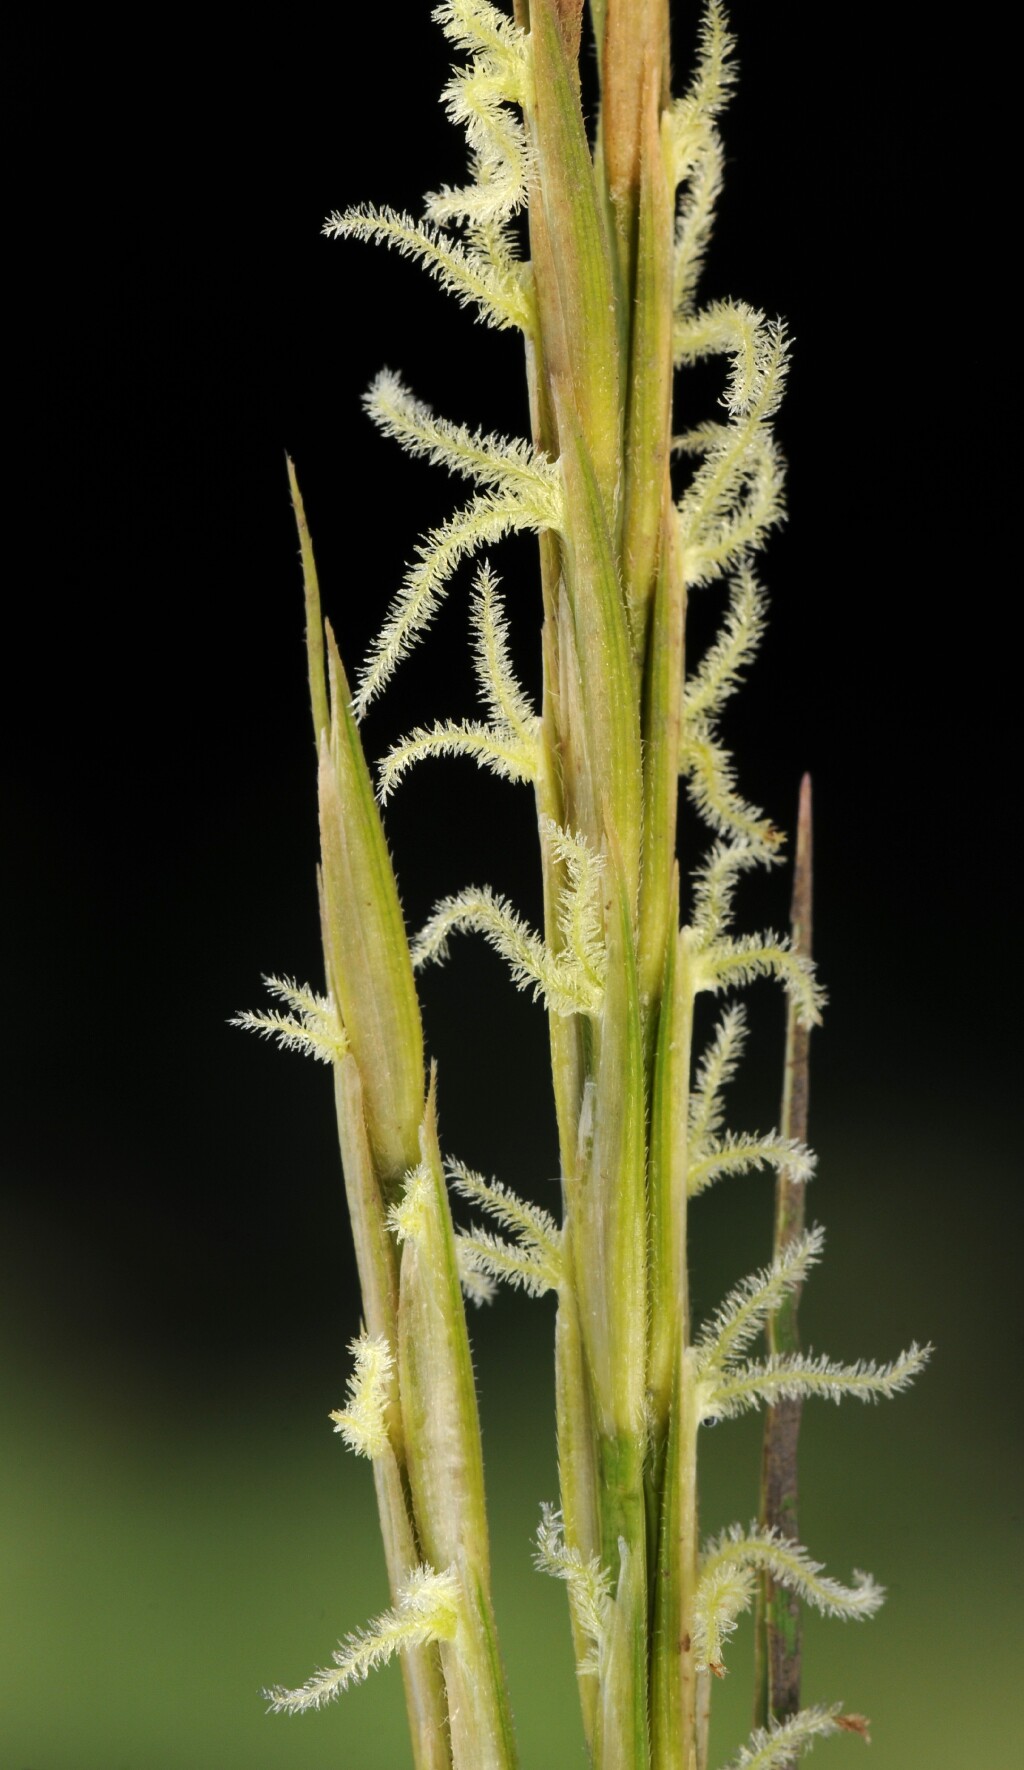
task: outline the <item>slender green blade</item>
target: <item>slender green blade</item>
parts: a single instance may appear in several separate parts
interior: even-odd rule
[[[319,792],[323,884],[331,985],[360,1073],[373,1158],[386,1188],[391,1193],[406,1170],[416,1164],[424,1093],[423,1036],[417,994],[397,886],[356,722],[351,710],[348,685],[329,625],[327,631],[331,705],[330,742],[321,737]]]

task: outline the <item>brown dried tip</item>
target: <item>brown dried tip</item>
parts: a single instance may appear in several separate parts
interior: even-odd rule
[[[862,1738],[866,1744],[870,1744],[869,1719],[861,1715],[855,1714],[838,1715],[835,1722],[840,1729],[856,1734]]]
[[[583,0],[555,0],[555,9],[567,51],[573,62],[578,61],[581,45]]]
[[[813,875],[812,800],[811,775],[804,773],[800,788],[793,888],[791,907],[791,921],[797,950],[810,957],[812,945],[812,881]]]

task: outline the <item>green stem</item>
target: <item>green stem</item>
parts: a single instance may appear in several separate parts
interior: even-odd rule
[[[651,1119],[651,1345],[649,1371],[649,1403],[652,1427],[652,1455],[648,1475],[651,1504],[658,1514],[652,1637],[652,1770],[676,1770],[689,1765],[694,1740],[697,1696],[692,1647],[692,1600],[696,1581],[697,1545],[696,1445],[697,1431],[696,1373],[693,1353],[688,1350],[687,1209],[686,1186],[690,1072],[694,997],[690,961],[691,933],[683,929],[669,946],[657,1048]]]
[[[645,1433],[634,1430],[599,1439],[603,1562],[607,1569],[618,1571],[601,1694],[600,1724],[595,1764],[599,1770],[648,1770],[648,1623],[646,1514],[643,1475]]]
[[[667,955],[678,926],[679,914],[676,850],[686,597],[675,541],[675,522],[666,474],[666,513],[649,636],[643,713],[644,781],[644,824],[639,917],[638,956],[641,1000],[649,1061],[659,1020],[658,1003]]]
[[[342,1160],[366,1329],[371,1337],[384,1339],[393,1351],[397,1348],[398,1277],[393,1238],[387,1233],[381,1189],[372,1160],[364,1118],[361,1084],[355,1060],[349,1057],[335,1067],[335,1093]],[[388,1447],[384,1456],[374,1460],[374,1479],[389,1585],[394,1601],[422,1559],[413,1515],[400,1406],[393,1400],[388,1413]],[[409,1650],[401,1660],[415,1770],[452,1770],[448,1738],[448,1705],[437,1647],[428,1645]]]
[[[699,1527],[697,1465],[699,1416],[697,1405],[697,1377],[696,1354],[688,1348],[682,1359],[682,1380],[679,1406],[681,1422],[681,1451],[678,1555],[683,1596],[682,1670],[683,1700],[678,1762],[686,1764],[688,1770],[707,1770],[710,1711],[710,1673],[707,1669],[699,1670],[694,1665],[695,1603],[699,1564]]]
[[[559,1295],[555,1345],[556,1415],[560,1498],[566,1547],[588,1563],[601,1554],[599,1480],[595,1447],[597,1442],[581,1335],[573,1266],[572,1240],[567,1227],[563,1234],[564,1279]],[[594,1754],[598,1693],[597,1680],[587,1672],[577,1678],[586,1745]],[[570,1611],[576,1665],[580,1665],[591,1652],[592,1643],[583,1635],[574,1612]]]
[[[436,1131],[435,1076],[432,1072],[421,1138],[421,1166],[409,1185],[403,1207],[398,1323],[399,1383],[410,1483],[418,1531],[426,1558],[435,1570],[454,1569],[460,1584],[460,1624],[454,1642],[442,1643],[441,1657],[446,1683],[454,1770],[516,1770],[517,1758],[504,1673],[499,1656],[490,1593],[489,1549],[479,1417],[451,1215]]]
[[[655,1468],[664,1454],[675,1393],[679,1352],[688,1342],[687,1215],[686,1183],[689,1079],[693,1025],[693,994],[690,959],[691,934],[684,929],[668,944],[655,1062],[650,1121],[648,1205],[650,1229],[650,1339],[648,1361],[648,1398]],[[678,881],[675,877],[672,902],[678,905]]]

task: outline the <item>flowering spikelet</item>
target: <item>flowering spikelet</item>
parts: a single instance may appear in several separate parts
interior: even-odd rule
[[[523,1200],[500,1182],[487,1180],[458,1161],[448,1160],[445,1168],[456,1191],[463,1197],[478,1204],[515,1237],[514,1242],[475,1227],[457,1239],[462,1279],[499,1279],[536,1297],[558,1287],[563,1276],[562,1233],[549,1213]]]
[[[718,736],[717,723],[726,702],[739,686],[744,670],[756,651],[764,629],[764,595],[749,564],[741,562],[732,579],[729,607],[720,634],[685,685],[682,706],[679,766],[696,809],[718,835],[747,840],[762,859],[770,862],[779,848],[781,837],[761,811],[742,798],[737,788],[734,762]]]
[[[725,1175],[745,1172],[766,1167],[786,1171],[792,1180],[803,1182],[809,1179],[814,1171],[815,1159],[812,1153],[797,1140],[784,1138],[773,1132],[763,1136],[740,1133],[730,1133],[705,1145],[703,1151],[689,1160],[687,1170],[687,1195],[693,1198]]]
[[[355,1360],[355,1369],[350,1380],[346,1407],[330,1413],[335,1430],[343,1436],[347,1445],[357,1454],[373,1459],[381,1455],[387,1446],[386,1412],[395,1361],[386,1341],[380,1337],[370,1337],[364,1332],[348,1347]]]
[[[745,1043],[747,1031],[746,1013],[741,1005],[731,1005],[721,1017],[712,1039],[702,1056],[690,1094],[688,1114],[689,1144],[691,1155],[697,1156],[717,1137],[724,1123],[725,1106],[723,1097],[725,1089],[736,1073]]]
[[[522,106],[530,89],[529,61],[524,33],[497,8],[477,0],[451,0],[432,14],[453,44],[471,55],[470,67],[456,69],[442,96],[451,120],[465,129],[473,174],[470,184],[456,189],[446,187],[426,199],[427,216],[438,223],[468,222],[478,252],[502,259],[512,248],[503,234],[495,244],[481,237],[489,225],[498,227],[525,206],[530,153],[523,123],[507,108],[511,102]]]
[[[601,932],[599,884],[603,863],[583,838],[551,825],[552,841],[567,875],[558,910],[558,926],[564,943],[557,953],[527,925],[507,901],[487,887],[472,887],[440,901],[412,945],[413,962],[417,968],[429,961],[443,962],[448,956],[448,938],[456,931],[479,931],[507,961],[517,988],[532,987],[534,997],[540,997],[551,1011],[561,1016],[598,1013],[603,999],[605,958]]]
[[[786,1721],[755,1730],[748,1743],[730,1763],[725,1770],[790,1770],[800,1757],[811,1750],[815,1741],[842,1731],[854,1732],[867,1739],[867,1725],[862,1716],[843,1714],[841,1703],[828,1706],[817,1706],[803,1709]]]
[[[276,1011],[257,1013],[243,1011],[229,1021],[232,1025],[258,1033],[262,1037],[275,1039],[282,1049],[296,1050],[327,1063],[340,1061],[347,1053],[348,1041],[336,1007],[330,996],[318,994],[306,986],[299,986],[293,979],[265,976],[263,981],[269,993],[285,1003],[292,1011],[289,1015]]]
[[[763,1361],[742,1364],[702,1390],[702,1410],[705,1417],[731,1417],[753,1408],[786,1400],[820,1396],[838,1403],[848,1395],[863,1400],[888,1399],[907,1388],[922,1371],[931,1354],[931,1346],[920,1347],[914,1342],[900,1357],[887,1364],[860,1360],[848,1365],[834,1363],[825,1356],[795,1354],[771,1356]]]
[[[696,1342],[698,1367],[702,1375],[728,1367],[756,1336],[784,1296],[802,1283],[809,1269],[820,1257],[824,1243],[824,1232],[817,1227],[800,1235],[767,1267],[751,1275],[733,1290],[711,1320],[702,1328]]]
[[[726,1175],[763,1167],[785,1170],[793,1181],[806,1182],[814,1172],[815,1157],[803,1144],[774,1132],[764,1135],[723,1132],[724,1108],[723,1094],[738,1065],[746,1034],[746,1019],[742,1007],[734,1006],[723,1015],[699,1066],[689,1103],[689,1133],[687,1143],[687,1193],[692,1198]]]
[[[610,1575],[597,1557],[584,1558],[578,1550],[567,1546],[561,1512],[544,1502],[536,1539],[535,1566],[539,1571],[564,1581],[568,1588],[569,1602],[576,1628],[591,1650],[578,1664],[577,1671],[582,1675],[598,1675],[605,1644],[612,1599]]]
[[[409,393],[396,375],[384,370],[371,387],[364,402],[373,421],[412,454],[423,455],[466,476],[486,489],[418,543],[416,558],[368,655],[353,702],[357,717],[361,716],[434,616],[449,579],[463,559],[514,532],[556,530],[564,523],[561,481],[557,468],[524,442],[503,440],[436,417],[428,407]]]
[[[884,1600],[884,1592],[868,1575],[855,1571],[853,1585],[849,1587],[822,1573],[822,1565],[812,1560],[803,1547],[775,1532],[752,1524],[747,1531],[736,1525],[705,1547],[694,1603],[695,1622],[694,1649],[698,1665],[722,1673],[722,1646],[735,1627],[738,1616],[753,1602],[757,1572],[769,1572],[776,1583],[786,1587],[823,1614],[846,1619],[864,1619],[874,1615]]]
[[[521,268],[510,262],[502,263],[465,245],[429,221],[418,222],[412,217],[389,207],[366,203],[330,215],[321,230],[328,237],[361,239],[391,246],[402,255],[414,258],[462,304],[476,304],[480,319],[497,328],[517,327],[526,330],[532,324],[532,307]]]
[[[751,839],[740,838],[730,843],[718,843],[696,877],[693,927],[696,940],[694,974],[697,989],[716,992],[744,986],[760,976],[775,976],[795,1005],[802,1023],[818,1024],[825,993],[816,980],[811,962],[793,950],[789,938],[769,934],[733,937],[725,932],[731,923],[733,898],[741,873],[764,859]]]
[[[700,55],[689,91],[674,102],[670,115],[673,186],[684,187],[676,221],[673,274],[673,306],[677,313],[685,314],[690,310],[714,218],[715,205],[721,188],[723,155],[715,118],[727,101],[735,76],[731,58],[734,41],[726,29],[724,9],[718,0],[711,0],[701,24]]]
[[[476,574],[471,618],[474,640],[474,666],[480,695],[490,714],[489,721],[438,722],[431,728],[418,727],[392,747],[379,767],[379,794],[382,804],[414,763],[427,756],[466,755],[498,775],[515,781],[536,779],[540,766],[539,722],[513,672],[508,650],[507,625],[494,573],[486,562]]]
[[[389,1227],[400,1244],[410,1238],[415,1239],[421,1235],[428,1220],[431,1179],[430,1170],[426,1163],[422,1162],[406,1175],[401,1199],[389,1208],[387,1219]]]
[[[271,1712],[294,1714],[323,1707],[350,1684],[363,1681],[374,1668],[387,1662],[399,1651],[434,1641],[449,1641],[455,1637],[459,1618],[459,1591],[457,1579],[450,1570],[437,1574],[426,1564],[415,1570],[399,1595],[396,1605],[376,1619],[366,1630],[348,1635],[332,1655],[336,1668],[317,1671],[302,1687],[290,1690],[277,1685],[265,1692]]]

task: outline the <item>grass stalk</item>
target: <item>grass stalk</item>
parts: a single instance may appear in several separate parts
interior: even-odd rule
[[[532,437],[510,442],[434,413],[388,370],[372,383],[365,410],[387,437],[474,482],[474,496],[423,538],[352,690],[321,605],[314,556],[293,466],[288,467],[305,583],[308,666],[319,776],[324,993],[268,978],[278,1006],[239,1023],[332,1065],[345,1181],[364,1310],[348,1402],[332,1416],[348,1447],[372,1460],[392,1605],[299,1689],[268,1692],[274,1711],[318,1708],[394,1653],[401,1653],[415,1770],[517,1770],[518,1756],[492,1601],[483,1459],[465,1299],[486,1300],[500,1281],[557,1299],[554,1353],[560,1504],[543,1503],[535,1560],[566,1585],[584,1739],[592,1770],[707,1770],[711,1694],[739,1616],[758,1598],[757,1730],[736,1765],[789,1765],[817,1739],[865,1725],[837,1705],[799,1709],[799,1601],[845,1617],[869,1616],[882,1596],[866,1575],[844,1588],[796,1542],[796,1442],[804,1396],[893,1395],[917,1374],[927,1354],[914,1347],[891,1365],[840,1365],[799,1354],[796,1303],[823,1236],[804,1231],[808,1038],[824,1000],[811,963],[810,785],[801,790],[791,939],[737,929],[734,903],[743,874],[776,858],[781,835],[744,797],[719,724],[757,649],[766,613],[754,557],[783,510],[783,462],[771,431],[789,361],[786,329],[741,301],[698,302],[698,286],[725,163],[717,124],[732,85],[732,42],[720,0],[706,0],[687,89],[671,95],[668,0],[592,0],[589,13],[601,88],[594,126],[583,115],[583,0],[444,0],[435,14],[457,57],[444,100],[470,148],[469,182],[428,197],[422,219],[362,205],[331,216],[326,235],[386,244],[410,256],[490,325],[523,334]],[[468,1169],[441,1141],[416,975],[463,933],[482,933],[547,1010],[561,1175],[561,1219]],[[445,897],[410,943],[379,808],[417,761],[456,753],[535,791],[544,913],[539,931],[487,885]],[[473,578],[473,664],[486,717],[419,727],[383,758],[375,791],[363,724],[468,558],[523,530],[539,537],[543,690],[537,713],[514,675],[499,582],[487,559]],[[689,1212],[708,1186],[762,1167],[777,1171],[775,1236],[768,1265],[739,1282],[703,1325],[690,1323]],[[761,1517],[702,1546],[697,1525],[700,1430],[767,1405]],[[734,996],[763,977],[781,984],[789,1003],[781,1126],[764,1134],[728,1130],[725,1098],[747,1030]],[[720,600],[719,632],[696,661],[687,657],[686,613],[695,595]],[[689,410],[688,368],[717,361],[722,395],[709,411]],[[700,996],[725,998],[707,1042],[695,1051]],[[497,1227],[456,1223],[447,1181]],[[680,370],[687,429],[672,433],[673,377]],[[529,259],[520,258],[516,217],[526,210]]]

